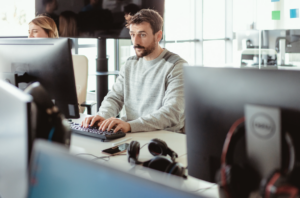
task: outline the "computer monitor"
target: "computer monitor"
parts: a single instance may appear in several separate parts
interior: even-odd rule
[[[12,85],[0,79],[0,197],[23,197],[26,195],[27,187],[27,171],[29,159],[29,146],[31,143],[30,137],[31,125],[30,117],[31,112],[30,110],[32,98],[30,95],[24,93],[19,89]]]
[[[163,18],[164,16],[165,0],[92,0],[51,0],[46,1],[44,0],[35,0],[35,15],[39,15],[42,14],[51,17],[56,23],[59,29],[60,36],[66,37],[87,38],[109,38],[130,39],[129,31],[125,26],[126,23],[124,15],[131,13],[133,15],[142,9],[155,9]]]
[[[67,197],[78,198],[86,197],[91,198],[105,197],[116,198],[124,197],[139,198],[161,198],[170,197],[179,198],[183,197],[188,198],[202,197],[201,196],[182,190],[182,178],[174,176],[168,174],[169,178],[157,171],[151,170],[146,171],[153,171],[152,177],[147,179],[132,172],[124,171],[114,164],[98,163],[72,155],[60,146],[41,140],[37,140],[34,146],[30,170],[30,184],[27,198],[63,198]]]
[[[79,113],[77,96],[76,91],[71,51],[71,43],[69,39],[65,38],[58,39],[0,39],[0,76],[9,74],[22,73],[26,72],[29,76],[29,80],[39,81],[49,94],[62,113],[68,118],[79,118]],[[24,88],[22,84],[18,84],[20,88]]]
[[[278,107],[287,109],[300,110],[300,91],[299,87],[300,81],[300,71],[274,70],[244,69],[222,68],[211,68],[186,66],[184,69],[185,88],[186,120],[187,147],[188,159],[188,171],[191,176],[211,182],[215,182],[215,176],[218,169],[220,169],[221,159],[221,154],[226,136],[232,124],[238,119],[244,116],[244,108],[246,104],[252,104]],[[233,158],[241,160],[238,162],[246,162],[245,137],[237,143]],[[300,159],[300,145],[295,142],[296,159]],[[300,139],[300,133],[293,133],[293,139]]]

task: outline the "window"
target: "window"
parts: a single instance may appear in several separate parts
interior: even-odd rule
[[[203,39],[221,39],[225,38],[225,27],[226,23],[225,12],[225,0],[203,0],[203,11],[202,9],[203,15]]]
[[[170,51],[178,54],[190,64],[196,64],[195,59],[195,43],[192,41],[195,40],[196,29],[195,22],[195,0],[184,0],[186,1],[178,0],[165,0],[164,28],[164,38],[163,38],[166,42],[163,47],[164,47]]]
[[[203,65],[206,66],[215,66],[219,67],[224,65],[225,61],[225,41],[221,40],[216,40],[214,41],[204,41],[203,44]]]
[[[218,0],[213,1],[209,0],[189,0],[185,1],[177,0],[165,0],[165,47],[169,50],[178,54],[187,61],[191,65],[204,65],[208,66],[217,65],[221,66],[231,61],[231,53],[226,52],[228,49],[231,50],[232,43],[229,39],[233,33],[227,34],[231,27],[231,22],[226,23],[226,19],[231,18],[229,14],[227,14],[227,7],[226,3],[230,1]]]
[[[78,54],[83,55],[84,55],[88,58],[89,66],[88,88],[88,91],[95,90],[96,90],[96,78],[95,74],[96,70],[97,52],[97,39],[78,39]],[[114,71],[115,69],[116,60],[115,45],[115,39],[107,39],[106,42],[107,47],[106,51],[108,60],[108,70],[110,71]],[[110,75],[108,84],[110,90],[113,85],[115,81],[115,76]]]
[[[34,18],[35,6],[35,0],[9,0],[11,1],[4,0],[0,0],[0,25],[1,29],[0,32],[0,36],[27,36],[28,34],[28,23]]]

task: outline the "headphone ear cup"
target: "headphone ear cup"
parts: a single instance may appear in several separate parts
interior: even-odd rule
[[[156,139],[152,139],[149,144],[148,147],[149,152],[154,156],[162,155],[166,156],[167,154],[168,147],[166,143],[162,140],[155,138]]]
[[[226,166],[225,168],[226,182],[225,187],[223,183],[223,187],[224,187],[229,190],[229,194],[233,197],[236,198],[245,197],[249,197],[250,193],[254,190],[256,190],[258,186],[256,184],[260,183],[259,182],[259,177],[258,173],[249,166],[245,164],[234,164],[231,166]]]
[[[230,175],[228,183],[230,184],[231,192],[233,192],[236,196],[237,197],[249,197],[250,193],[258,188],[259,180],[260,180],[259,175],[253,168],[246,164],[235,164],[231,166],[230,173],[228,172]]]
[[[135,165],[138,161],[139,154],[140,148],[140,143],[136,141],[132,141],[129,146],[127,150],[127,154],[128,162],[131,163],[135,163]]]
[[[149,162],[147,167],[151,168],[152,169],[160,171],[165,172],[167,166],[168,167],[171,163],[172,165],[172,161],[166,157],[162,156],[158,156],[154,157],[154,158],[149,161],[151,162]]]
[[[170,174],[182,177],[185,175],[185,169],[180,163],[175,162],[171,163],[166,169],[165,172]]]
[[[165,141],[162,140],[157,138],[155,138],[150,141],[152,142],[157,142],[155,143],[160,144],[164,147],[167,148],[168,147]]]

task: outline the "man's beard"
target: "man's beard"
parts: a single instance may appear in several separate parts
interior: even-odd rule
[[[145,47],[139,45],[135,45],[134,47],[136,55],[137,55],[137,57],[141,58],[150,54],[156,49],[156,45],[155,38],[154,38],[152,43],[149,47],[145,48]],[[144,49],[143,50],[139,55],[137,52],[136,48],[140,49]]]

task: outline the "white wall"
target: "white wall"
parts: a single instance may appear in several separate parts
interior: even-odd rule
[[[300,1],[298,0],[280,0],[277,2],[271,2],[271,0],[259,0],[257,1],[258,7],[257,5],[258,15],[258,24],[257,28],[260,29],[266,30],[283,29],[300,29],[300,18],[290,18],[290,9],[298,9],[298,13],[299,12],[300,6]],[[280,20],[272,20],[272,11],[280,11]]]

